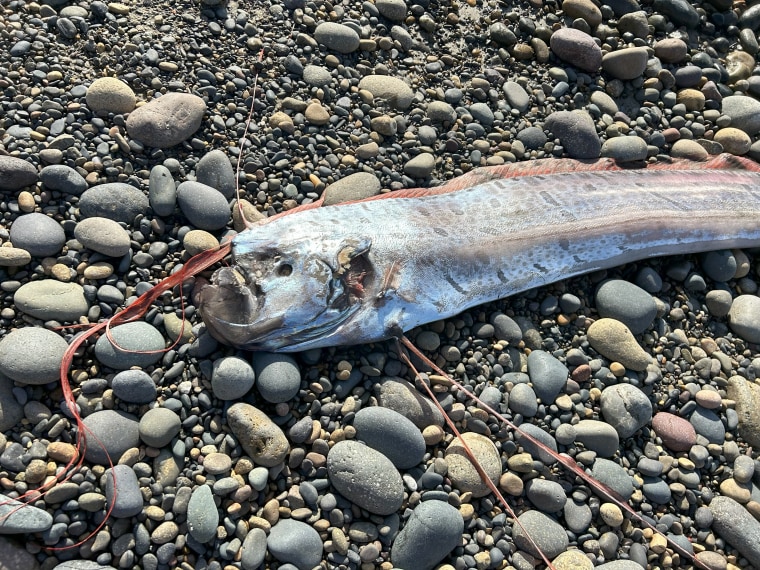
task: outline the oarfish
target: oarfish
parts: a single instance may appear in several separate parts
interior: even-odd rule
[[[706,162],[679,162],[640,169],[621,169],[608,159],[589,163],[570,160],[548,160],[478,169],[437,188],[398,191],[365,200],[324,207],[307,207],[268,219],[234,237],[232,265],[218,270],[199,294],[199,309],[209,330],[218,340],[247,350],[298,351],[319,347],[359,344],[387,339],[417,326],[455,315],[471,307],[563,279],[649,257],[760,245],[760,167],[749,160],[723,155]]]

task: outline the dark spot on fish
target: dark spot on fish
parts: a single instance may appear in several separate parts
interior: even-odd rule
[[[445,236],[444,237],[448,236],[448,232],[444,229],[440,227],[434,227],[433,230],[435,233],[441,236]]]
[[[560,206],[559,202],[554,199],[548,192],[544,191],[543,191],[538,194],[544,199],[545,202],[554,206]]]
[[[568,239],[566,238],[561,238],[559,241],[559,245],[562,250],[567,251],[569,250],[570,244]]]
[[[577,255],[573,255],[573,259],[576,263],[580,264],[584,262],[584,261],[581,257]]]
[[[506,283],[507,281],[507,279],[505,275],[501,269],[499,268],[497,271],[497,276],[502,283]]]
[[[535,263],[533,266],[539,271],[543,273],[544,273],[548,272],[548,268],[547,268],[539,263]]]
[[[461,294],[465,294],[467,292],[463,289],[462,289],[452,276],[447,272],[444,275],[445,280],[451,285],[454,290]]]

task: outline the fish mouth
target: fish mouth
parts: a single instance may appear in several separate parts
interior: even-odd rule
[[[334,331],[361,308],[362,300],[371,293],[374,272],[366,251],[352,249],[341,251],[335,264],[322,263],[328,276],[322,294],[316,295],[321,301],[310,298],[302,300],[304,305],[311,305],[313,312],[300,318],[286,317],[289,307],[280,308],[272,317],[265,316],[274,309],[266,306],[267,294],[262,289],[254,276],[247,269],[246,258],[239,259],[236,265],[218,269],[211,278],[211,282],[201,286],[196,298],[196,305],[210,334],[222,343],[249,350],[274,350],[290,348],[329,334]],[[286,305],[297,306],[299,302],[297,298],[291,298]],[[275,297],[269,302],[277,308],[279,298]]]

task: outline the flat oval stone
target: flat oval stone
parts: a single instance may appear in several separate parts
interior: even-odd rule
[[[422,460],[425,453],[425,442],[419,429],[407,418],[395,411],[377,406],[364,408],[356,413],[353,424],[356,431],[356,438],[389,458],[398,469],[407,469],[419,464]]]
[[[47,189],[54,190],[73,195],[81,195],[88,187],[86,180],[74,169],[64,165],[55,164],[47,166],[40,171],[40,180]]]
[[[196,540],[201,543],[205,543],[210,541],[216,536],[216,532],[219,521],[219,513],[213,495],[211,488],[207,485],[200,485],[194,489],[187,506],[187,524],[190,535]]]
[[[420,430],[430,425],[442,425],[444,420],[437,408],[410,383],[403,379],[395,377],[384,377],[374,385],[373,390],[380,406],[394,410],[412,421]]]
[[[330,482],[344,497],[362,508],[379,515],[388,515],[397,511],[402,505],[404,494],[402,479],[398,471],[388,458],[379,452],[357,441],[345,440],[335,444],[328,453],[326,465]]]
[[[206,110],[206,104],[202,98],[192,94],[171,92],[167,93],[132,111],[127,118],[126,126],[129,136],[138,140],[150,147],[161,148],[168,148],[186,140],[192,136],[199,128]]]
[[[502,472],[501,458],[495,445],[489,438],[475,432],[464,432],[460,438],[455,438],[446,450],[445,457],[448,468],[448,476],[451,480],[453,486],[463,492],[471,492],[474,497],[481,497],[487,495],[491,492],[470,460],[462,443],[462,439],[468,445],[489,478],[494,484],[498,482]]]
[[[634,284],[624,280],[613,279],[605,282],[597,289],[595,299],[598,312],[603,317],[615,319],[625,324],[634,335],[644,332],[653,321],[657,313],[657,307],[651,294]]]
[[[89,109],[94,113],[100,115],[107,115],[108,113],[121,114],[125,114],[130,112],[135,108],[136,102],[136,97],[134,91],[124,82],[114,77],[102,77],[97,79],[89,86],[86,96],[86,102]]]
[[[0,503],[0,535],[7,534],[26,534],[46,531],[52,526],[53,518],[47,511],[11,498],[5,497]]]
[[[140,189],[125,183],[114,182],[94,186],[85,191],[80,197],[79,208],[80,213],[83,218],[96,217],[102,217],[131,225],[137,215],[147,213],[149,205],[148,199]]]
[[[147,411],[140,419],[138,428],[140,436],[143,442],[152,447],[156,448],[160,448],[168,445],[179,432],[181,427],[181,422],[179,416],[174,412],[167,408],[154,408]]]
[[[334,22],[322,22],[316,28],[314,32],[314,38],[320,43],[333,50],[343,54],[348,54],[353,52],[359,47],[360,41],[359,36],[355,30],[348,26]]]
[[[402,79],[386,75],[366,75],[359,82],[358,89],[369,91],[374,97],[381,98],[392,107],[399,110],[407,110],[411,105],[414,98],[414,94],[411,88]]]
[[[529,355],[527,361],[528,373],[531,379],[533,389],[542,402],[546,404],[551,404],[566,385],[569,373],[567,367],[549,353],[541,350],[534,350]]]
[[[196,168],[196,181],[216,189],[228,200],[234,196],[235,192],[235,174],[229,156],[221,150],[216,149],[204,154],[199,161]]]
[[[311,526],[303,522],[291,519],[280,519],[271,529],[267,542],[268,551],[280,562],[291,563],[301,570],[310,570],[319,565],[322,558],[323,544],[318,532]]]
[[[141,404],[151,402],[155,400],[157,391],[156,385],[151,376],[142,370],[125,370],[115,375],[111,383],[114,395],[126,402]]]
[[[257,389],[265,400],[272,403],[280,403],[287,402],[295,398],[299,391],[301,383],[301,372],[296,362],[291,356],[283,354],[260,352],[253,355],[253,366],[257,382]]]
[[[282,430],[263,412],[248,403],[237,403],[229,408],[227,412],[227,421],[231,430],[239,441],[244,450],[256,463],[265,467],[273,467],[283,462],[290,450],[289,444]]]
[[[594,420],[581,420],[575,426],[575,440],[583,443],[586,448],[592,450],[602,457],[611,457],[618,451],[619,445],[619,436],[615,428],[605,422]]]
[[[170,171],[164,165],[156,165],[151,169],[149,177],[149,202],[151,207],[158,216],[168,216],[172,214],[176,206],[176,186]]]
[[[729,497],[717,496],[710,502],[709,508],[713,516],[712,528],[727,542],[741,553],[753,567],[760,567],[760,523],[749,512],[745,507]]]
[[[329,185],[325,190],[323,194],[324,200],[323,205],[326,206],[348,201],[359,200],[379,194],[382,188],[380,181],[375,174],[367,172],[358,172],[349,175]]]
[[[549,516],[536,510],[529,510],[518,517],[519,524],[514,525],[512,531],[515,544],[521,549],[536,557],[540,556],[532,543],[527,539],[526,534],[530,536],[547,557],[551,559],[566,551],[569,545],[569,540],[563,527],[555,520]]]
[[[0,190],[13,192],[36,183],[38,179],[38,173],[36,167],[29,161],[16,157],[5,155],[0,155]]]
[[[182,212],[192,225],[203,230],[213,231],[225,227],[230,218],[230,209],[227,199],[218,191],[210,186],[193,181],[187,181],[180,184],[177,189],[177,202]]]
[[[116,222],[108,218],[92,217],[79,221],[74,230],[74,236],[84,246],[94,251],[110,257],[121,257],[130,251],[131,243],[129,234]]]
[[[729,326],[734,333],[751,343],[760,344],[760,297],[753,295],[740,295],[734,299],[728,314]]]
[[[696,444],[696,432],[693,425],[686,419],[676,415],[665,412],[658,412],[652,420],[652,428],[655,432],[662,440],[664,445],[673,451],[679,452],[688,451]]]
[[[30,213],[18,217],[10,226],[10,240],[13,246],[27,251],[31,255],[35,257],[43,257],[56,255],[60,252],[66,240],[65,233],[60,223],[48,216],[40,213]]]
[[[464,522],[461,514],[456,508],[443,501],[431,500],[420,503],[414,510],[403,528],[394,541],[391,550],[391,561],[395,567],[424,570],[432,570],[448,554],[458,545],[461,540],[464,529]]]
[[[65,340],[53,331],[37,327],[26,327],[11,331],[0,340],[0,373],[23,384],[40,385],[58,380],[63,356],[68,346]]]
[[[153,326],[143,321],[137,321],[116,326],[111,329],[111,335],[117,345],[113,345],[106,334],[100,336],[95,345],[95,356],[104,365],[117,370],[124,370],[134,367],[145,368],[155,363],[162,358],[165,340],[162,334]]]
[[[128,414],[111,410],[102,410],[95,412],[84,418],[83,422],[87,429],[84,433],[84,438],[87,439],[87,434],[92,433],[92,440],[88,442],[85,454],[89,461],[102,465],[107,465],[109,457],[115,464],[126,450],[139,446],[139,434],[138,423],[134,417]]]
[[[89,304],[85,297],[83,287],[75,283],[65,283],[52,279],[45,279],[26,283],[13,294],[14,304],[18,310],[31,316],[44,321],[53,320],[64,322],[75,322],[88,313],[89,309]]]
[[[24,249],[13,247],[0,247],[0,266],[7,267],[19,267],[30,263],[32,257],[30,253]]]
[[[115,518],[130,518],[137,515],[142,512],[143,506],[143,498],[137,476],[134,470],[128,465],[116,465],[111,469],[107,470],[105,475],[106,479],[106,484],[105,495],[109,507],[114,506],[111,515]]]
[[[557,482],[544,479],[532,479],[525,485],[526,494],[527,498],[541,511],[545,513],[555,513],[561,511],[564,507],[567,501],[567,497],[563,487]]]
[[[223,400],[236,400],[241,398],[253,387],[255,379],[254,371],[250,364],[245,360],[239,357],[230,356],[232,357],[224,357],[215,361],[213,366],[211,379],[212,389],[216,397]]]

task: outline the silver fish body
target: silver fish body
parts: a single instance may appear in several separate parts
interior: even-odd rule
[[[458,314],[468,308],[569,277],[649,257],[760,245],[760,172],[740,170],[685,170],[584,170],[506,178],[491,176],[484,170],[462,189],[419,197],[384,198],[305,210],[276,218],[239,234],[233,242],[234,266],[217,271],[213,284],[201,292],[200,312],[213,335],[226,343],[252,350],[297,351],[320,347],[358,344],[387,339],[416,326]]]

